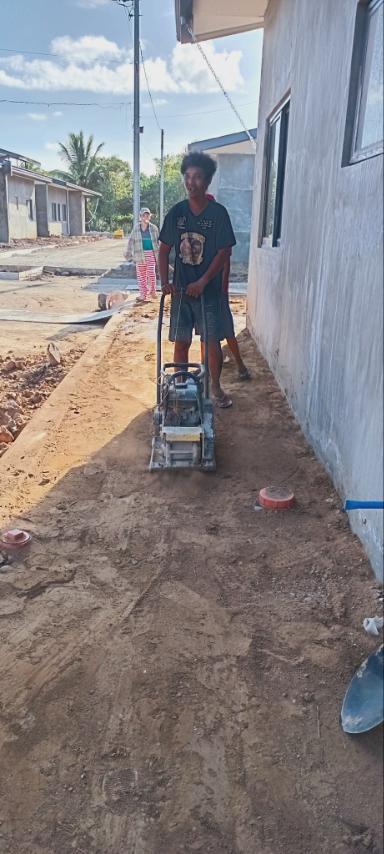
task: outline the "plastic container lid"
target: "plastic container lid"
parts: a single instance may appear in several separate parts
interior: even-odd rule
[[[2,534],[0,540],[0,546],[7,548],[16,548],[24,546],[28,544],[31,540],[31,535],[27,532],[23,530],[15,528],[7,531]]]
[[[287,509],[293,506],[295,500],[294,493],[288,488],[276,486],[268,486],[260,490],[259,495],[259,501],[260,505],[266,508],[278,510],[283,509]]]

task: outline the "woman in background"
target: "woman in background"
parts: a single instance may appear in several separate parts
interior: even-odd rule
[[[136,266],[136,270],[139,290],[139,301],[145,302],[149,299],[156,297],[156,269],[158,257],[159,241],[159,232],[157,226],[150,222],[152,214],[149,208],[143,207],[140,211],[140,218],[139,223],[134,226],[128,240],[127,249],[124,256],[128,260],[133,260]]]

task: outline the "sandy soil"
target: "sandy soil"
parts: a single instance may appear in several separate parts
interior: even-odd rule
[[[50,313],[87,313],[97,310],[97,294],[87,288],[94,287],[92,283],[96,280],[85,277],[65,277],[43,276],[40,280],[29,282],[0,281],[0,308],[17,309],[24,309],[29,312]],[[8,356],[20,359],[31,354],[36,355],[45,354],[48,342],[54,341],[64,353],[77,345],[87,345],[99,332],[101,327],[79,325],[75,326],[18,322],[0,321],[0,355],[4,358]]]
[[[148,474],[152,407],[154,399],[154,309],[144,307],[120,327],[105,358],[90,365],[38,452],[18,461],[7,454],[0,462],[0,510],[33,532],[31,551],[4,563],[0,571],[1,709],[0,852],[11,854],[287,854],[316,854],[381,852],[381,731],[350,739],[340,730],[339,713],[344,690],[357,665],[376,644],[360,628],[363,617],[377,610],[373,578],[362,549],[350,531],[329,480],[304,441],[270,373],[246,332],[241,335],[242,350],[254,376],[251,384],[238,384],[233,366],[226,367],[225,384],[233,396],[234,409],[217,413],[217,473]],[[288,512],[254,511],[258,489],[269,482],[292,485],[298,503]]]
[[[77,361],[89,344],[100,333],[101,325],[73,326],[0,321],[0,426],[11,427],[11,433],[16,437],[36,411]],[[72,277],[59,278],[47,276],[36,282],[18,283],[7,281],[0,281],[0,308],[24,309],[39,312],[87,313],[97,309],[97,295],[86,290],[92,280]],[[52,340],[59,349],[62,360],[58,367],[50,367],[47,362],[47,346]],[[8,449],[0,435],[0,456]]]

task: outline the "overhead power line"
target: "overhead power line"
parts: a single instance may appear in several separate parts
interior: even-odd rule
[[[20,99],[0,99],[0,103],[6,103],[26,105],[43,106],[47,107],[56,106],[62,107],[67,106],[95,107],[102,108],[120,108],[128,106],[130,102],[103,103],[99,102],[92,102],[50,101],[18,100]]]
[[[193,42],[199,51],[226,99],[241,125],[244,131],[248,137],[254,149],[256,150],[256,144],[254,139],[250,133],[238,111],[231,99],[217,73],[210,62],[201,45],[196,39],[192,30],[188,25],[186,28]]]
[[[58,54],[49,52],[37,51],[32,51],[20,49],[13,49],[0,47],[0,52],[4,52],[16,54],[34,55],[51,56],[59,56]]]
[[[179,112],[175,114],[164,114],[163,118],[172,118],[187,117],[191,116],[208,114],[220,112],[225,112],[229,107],[224,107],[222,108],[218,108],[206,110],[199,110],[191,112]],[[239,106],[241,107],[255,104],[253,100],[249,102],[245,102]]]
[[[67,62],[67,56],[55,52],[33,51],[15,48],[15,49],[4,48],[0,47],[0,52],[4,52],[9,53],[14,55],[33,56],[42,56],[46,57],[51,58],[51,57],[59,59],[63,62]],[[123,58],[119,60],[108,59],[107,57],[104,57],[103,62],[109,65],[121,65],[128,60]],[[101,56],[98,61],[102,58]]]

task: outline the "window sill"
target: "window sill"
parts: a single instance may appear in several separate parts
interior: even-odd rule
[[[354,155],[346,162],[342,163],[343,168],[361,163],[378,156],[382,156],[384,152],[383,146],[377,147],[369,149],[359,152]]]
[[[272,241],[268,239],[264,238],[261,244],[260,242],[258,247],[259,249],[268,250],[277,250],[281,248],[281,241],[280,241],[276,244],[272,244]]]

